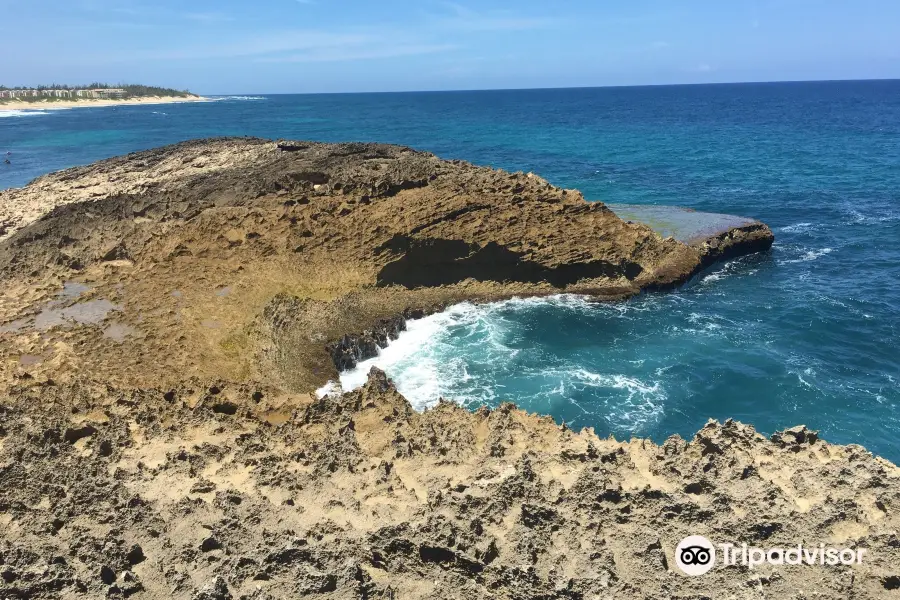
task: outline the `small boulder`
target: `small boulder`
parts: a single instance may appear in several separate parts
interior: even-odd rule
[[[225,581],[221,576],[217,576],[214,580],[207,583],[197,591],[193,597],[193,600],[233,600],[233,597]]]
[[[783,448],[789,448],[796,451],[805,445],[813,445],[818,439],[818,431],[809,430],[805,425],[800,425],[774,433],[771,437],[771,441]]]

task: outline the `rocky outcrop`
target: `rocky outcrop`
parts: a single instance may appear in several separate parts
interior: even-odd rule
[[[390,342],[397,339],[400,333],[406,330],[407,318],[421,318],[425,313],[420,310],[406,310],[403,314],[391,318],[379,320],[374,327],[358,335],[354,334],[347,334],[336,342],[330,343],[327,347],[336,368],[340,371],[351,369],[355,367],[357,363],[376,356],[380,348],[386,347]]]
[[[720,231],[699,245],[659,235],[646,225],[624,221],[601,202],[588,203],[577,191],[559,189],[531,174],[498,171],[395,146],[372,144],[337,144],[249,139],[201,140],[133,154],[41,177],[25,188],[0,192],[0,219],[9,224],[0,245],[0,335],[20,334],[0,357],[13,364],[23,356],[55,357],[30,366],[57,379],[85,370],[131,385],[176,384],[185,373],[212,378],[277,377],[293,390],[314,390],[336,375],[335,365],[347,366],[370,354],[383,335],[362,334],[412,309],[427,312],[450,303],[567,292],[587,294],[599,299],[621,299],[646,290],[669,289],[686,281],[713,260],[768,247],[773,237],[764,225]],[[57,327],[35,339],[39,316],[52,304],[68,314],[93,301],[114,305],[117,331],[129,331],[131,352],[121,353],[120,343],[97,327]],[[277,327],[268,322],[266,304],[286,294],[297,299],[295,311],[280,314]],[[64,281],[88,282],[90,291],[77,298],[54,298]]]
[[[769,250],[774,242],[774,238],[768,226],[762,223],[756,222],[748,225],[732,228],[724,232],[696,241],[696,246],[701,250],[701,268],[705,268],[715,263],[745,255]]]
[[[588,430],[576,432],[508,405],[472,413],[447,402],[421,414],[413,410],[384,374],[373,369],[366,387],[346,395],[318,400],[280,397],[273,391],[223,384],[202,387],[197,381],[172,390],[114,390],[101,383],[82,382],[70,388],[23,381],[0,402],[0,597],[43,599],[75,596],[147,599],[272,598],[514,598],[519,599],[797,597],[813,589],[817,598],[893,598],[899,581],[900,469],[856,446],[834,446],[801,426],[765,438],[739,422],[710,422],[689,441],[674,435],[663,443],[601,439]],[[718,566],[702,577],[687,577],[676,567],[676,545],[688,535],[703,535],[713,542],[767,548],[831,546],[866,550],[865,561],[855,566]],[[88,425],[91,433],[71,438],[65,432]],[[223,402],[235,405],[235,411],[216,411]]]
[[[716,213],[699,212],[689,208],[670,206],[613,204],[609,207],[621,218],[646,224],[663,237],[671,237],[692,247],[699,251],[701,259],[698,269],[703,269],[717,262],[744,255],[768,250],[774,241],[774,237],[768,226],[759,221],[745,217]]]

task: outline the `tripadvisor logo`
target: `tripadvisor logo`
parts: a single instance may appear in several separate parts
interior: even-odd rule
[[[685,538],[678,544],[675,554],[676,563],[682,571],[691,576],[697,576],[705,574],[715,566],[715,557],[716,553],[714,545],[707,539],[702,536],[690,536]]]
[[[721,558],[721,564],[726,567],[740,564],[751,569],[764,564],[775,565],[808,565],[831,566],[861,564],[867,550],[847,548],[841,549],[827,547],[823,544],[811,547],[806,547],[800,544],[786,548],[777,548],[764,549],[751,547],[744,543],[740,544],[728,543],[714,544],[702,536],[690,536],[683,539],[676,548],[675,555],[676,564],[686,575],[697,576],[705,574],[716,566],[717,548]]]

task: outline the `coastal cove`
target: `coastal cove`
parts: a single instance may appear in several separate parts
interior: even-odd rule
[[[804,422],[840,443],[859,443],[884,456],[900,461],[897,338],[900,297],[898,262],[898,164],[897,124],[900,120],[897,81],[501,92],[235,97],[213,103],[58,112],[0,119],[12,164],[0,169],[0,187],[19,186],[48,171],[193,137],[223,134],[250,134],[326,140],[367,139],[403,143],[434,151],[440,156],[541,174],[555,184],[583,191],[588,199],[620,204],[675,205],[760,218],[772,227],[777,240],[769,255],[737,259],[712,269],[677,293],[636,298],[619,307],[588,313],[570,305],[536,304],[472,314],[472,346],[462,340],[468,326],[436,334],[425,355],[451,371],[421,374],[443,394],[469,403],[515,397],[535,410],[625,436],[636,434],[662,440],[671,433],[693,434],[706,416],[739,417],[767,432]],[[554,379],[514,375],[518,359],[556,364]],[[636,415],[649,411],[656,417],[629,428]],[[413,373],[405,368],[393,374],[403,381]],[[639,407],[631,418],[624,414],[630,405]]]

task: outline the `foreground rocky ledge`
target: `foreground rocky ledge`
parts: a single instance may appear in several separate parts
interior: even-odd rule
[[[889,598],[900,588],[900,469],[856,446],[832,446],[801,426],[765,439],[743,424],[710,422],[690,442],[674,436],[660,446],[645,440],[621,442],[559,427],[551,419],[526,414],[509,405],[471,413],[449,402],[417,414],[380,371],[373,370],[366,387],[340,397],[309,401],[250,386],[187,386],[171,390],[117,391],[86,381],[70,387],[23,382],[0,402],[0,598],[115,597],[197,599],[255,598],[617,598]],[[828,545],[867,549],[865,562],[854,566],[719,566],[703,577],[687,578],[675,565],[674,547],[688,534],[764,548]]]

